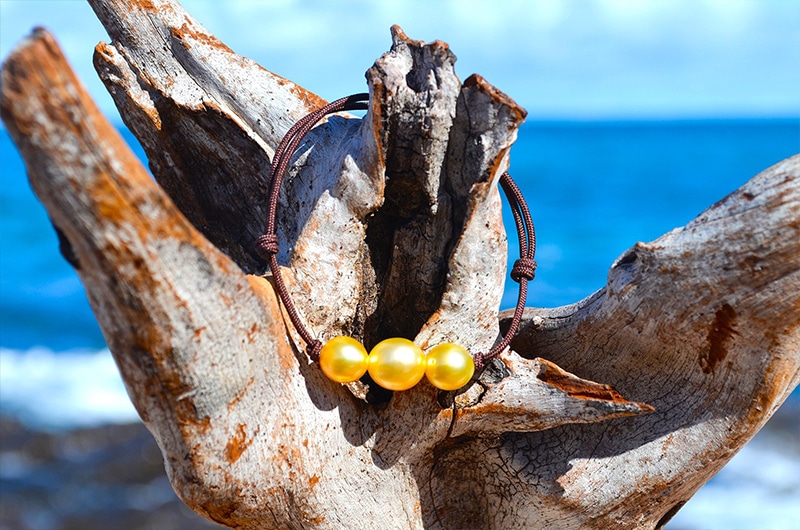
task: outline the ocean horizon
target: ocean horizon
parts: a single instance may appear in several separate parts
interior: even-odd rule
[[[604,286],[609,267],[617,257],[638,242],[648,242],[686,223],[765,169],[800,151],[800,118],[745,118],[657,120],[548,120],[525,123],[511,152],[510,172],[528,199],[536,227],[538,271],[528,298],[528,306],[554,307],[577,302]],[[56,433],[91,426],[138,421],[75,272],[58,253],[58,243],[46,213],[30,189],[23,164],[5,129],[0,127],[0,149],[3,184],[0,195],[0,413],[14,418],[32,429]],[[800,463],[795,454],[766,436],[763,441],[747,445],[724,470],[699,492],[666,528],[673,530],[740,528],[771,530],[800,528]],[[502,305],[510,308],[516,299],[516,285],[508,281]],[[141,159],[145,156],[127,128],[119,129]],[[800,394],[796,389],[787,405],[799,411]],[[514,241],[509,233],[510,260],[515,259]],[[511,224],[510,212],[505,211],[506,227]]]
[[[636,243],[650,241],[688,222],[763,170],[800,151],[800,118],[723,119],[637,120],[546,120],[524,123],[511,150],[509,171],[529,201],[537,232],[537,277],[529,292],[527,306],[554,307],[578,302],[603,286],[612,261]],[[41,346],[55,351],[104,347],[105,343],[76,274],[58,253],[57,239],[45,211],[31,191],[20,156],[4,128],[0,130],[0,149],[4,186],[0,194],[0,347],[18,349]],[[145,154],[127,128],[117,127],[142,161]],[[515,285],[507,281],[502,307],[512,307],[515,300]],[[514,233],[509,231],[509,262],[514,258]],[[504,222],[511,227],[511,214],[505,205]]]

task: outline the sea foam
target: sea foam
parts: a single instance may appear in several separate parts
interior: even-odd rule
[[[56,352],[43,348],[35,348],[25,351],[0,348],[0,412],[13,417],[32,428],[47,430],[59,430],[108,424],[138,421],[138,416],[130,400],[113,359],[107,348],[98,351],[78,350]]]
[[[138,421],[137,413],[132,405],[111,354],[106,348],[98,351],[78,350],[57,353],[41,347],[23,351],[0,348],[0,412],[11,416],[34,429],[56,431],[114,423]],[[667,530],[745,529],[758,530],[794,529],[800,518],[800,463],[791,452],[782,451],[767,432],[761,432],[733,458],[717,475],[696,494],[667,526]]]

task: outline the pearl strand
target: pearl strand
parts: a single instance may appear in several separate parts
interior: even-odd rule
[[[481,371],[489,361],[507,348],[519,329],[527,293],[527,283],[534,278],[536,263],[534,257],[536,242],[532,219],[522,193],[506,171],[502,174],[499,182],[511,206],[520,245],[520,258],[515,262],[510,277],[520,284],[516,308],[505,335],[489,352],[477,352],[474,357],[464,348],[454,343],[446,343],[436,346],[426,353],[411,341],[401,338],[386,339],[375,346],[370,353],[355,339],[345,336],[336,337],[325,344],[315,338],[302,321],[283,281],[276,255],[280,252],[276,228],[276,213],[281,183],[288,170],[292,153],[296,150],[306,133],[327,114],[347,110],[366,109],[369,95],[365,93],[342,98],[310,113],[290,128],[276,150],[269,176],[270,183],[266,230],[255,242],[255,251],[268,262],[278,296],[284,305],[290,320],[307,345],[307,353],[312,361],[318,361],[323,372],[333,381],[347,383],[358,380],[368,372],[375,383],[388,390],[405,390],[414,387],[425,375],[435,388],[443,390],[456,390],[467,384],[477,371]]]
[[[339,336],[328,341],[321,349],[319,363],[324,374],[331,380],[341,383],[347,383],[359,380],[367,371],[375,383],[386,389],[396,391],[408,390],[413,387],[425,376],[432,385],[441,390],[456,390],[468,383],[474,374],[475,366],[472,357],[466,349],[454,343],[443,343],[432,348],[426,353],[413,342],[403,338],[389,338],[378,343],[368,354],[363,345],[351,337]]]

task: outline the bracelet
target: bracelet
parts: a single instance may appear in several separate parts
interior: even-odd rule
[[[511,207],[519,240],[520,257],[514,264],[509,276],[520,285],[515,311],[508,329],[502,339],[489,352],[472,355],[466,348],[454,343],[444,343],[433,347],[426,353],[413,342],[405,338],[388,338],[375,345],[369,353],[360,342],[349,336],[337,336],[324,344],[313,336],[302,321],[285,285],[277,260],[279,245],[275,227],[279,192],[293,154],[306,134],[328,114],[344,111],[368,109],[369,94],[356,94],[335,101],[306,115],[290,128],[276,150],[269,177],[269,198],[265,233],[256,240],[255,249],[268,263],[278,295],[293,325],[307,345],[306,352],[310,359],[318,364],[327,378],[340,383],[349,383],[360,379],[367,373],[376,384],[388,390],[399,391],[413,388],[425,375],[434,387],[444,391],[458,390],[479,374],[489,361],[499,355],[509,344],[518,331],[527,295],[527,282],[533,279],[535,274],[535,234],[530,212],[521,191],[506,171],[501,177],[500,184]]]

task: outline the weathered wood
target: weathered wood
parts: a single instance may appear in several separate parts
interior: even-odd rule
[[[90,0],[113,42],[98,45],[95,62],[123,117],[147,151],[155,184],[92,104],[47,33],[39,30],[12,53],[2,69],[2,116],[25,159],[33,187],[72,249],[81,277],[135,405],[161,447],[173,487],[189,506],[217,522],[236,528],[653,528],[687,499],[754,434],[800,380],[800,156],[769,169],[685,227],[649,244],[637,244],[611,267],[608,286],[580,304],[552,310],[528,309],[522,334],[505,353],[463,394],[440,393],[426,384],[392,396],[356,383],[346,388],[328,381],[302,354],[302,343],[284,319],[261,261],[251,248],[264,223],[264,183],[276,144],[293,121],[323,101],[230,51],[172,1]],[[337,115],[315,129],[299,149],[281,205],[280,234],[288,284],[311,329],[322,338],[348,331],[370,345],[389,335],[406,335],[425,347],[450,338],[481,352],[499,338],[498,308],[506,259],[496,183],[525,112],[479,76],[459,82],[446,44],[414,42],[395,27],[392,48],[366,73],[372,101],[364,119]]]
[[[795,156],[764,171],[684,227],[668,233],[651,243],[635,245],[612,264],[606,287],[580,304],[554,310],[527,309],[527,325],[511,346],[523,354],[542,356],[582,376],[610,383],[624,395],[634,396],[656,407],[653,415],[576,429],[566,425],[547,432],[511,435],[498,444],[498,456],[512,451],[517,460],[548,463],[511,474],[524,484],[537,484],[535,488],[521,488],[537,501],[541,496],[529,493],[546,485],[564,487],[558,498],[575,513],[565,513],[558,528],[585,526],[597,502],[602,503],[602,522],[618,521],[626,526],[649,528],[663,516],[684,503],[757,432],[798,383],[800,367],[800,156]],[[505,476],[492,477],[502,485]],[[574,338],[593,337],[588,342]]]

